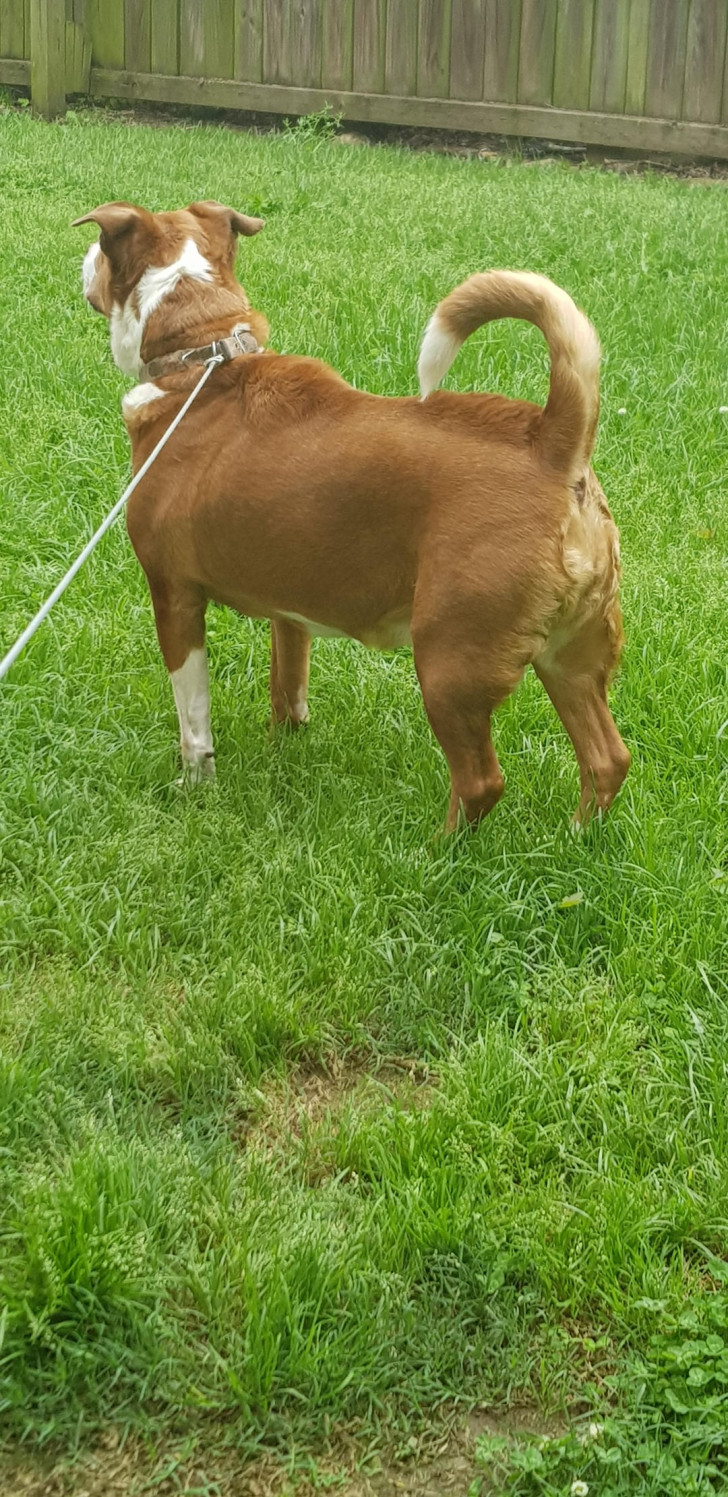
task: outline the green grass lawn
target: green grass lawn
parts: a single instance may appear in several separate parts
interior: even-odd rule
[[[136,127],[91,118],[51,127],[6,110],[0,121],[0,654],[8,647],[125,484],[129,460],[106,324],[84,306],[78,271],[90,235],[69,222],[100,202],[121,196],[160,210],[210,196],[267,219],[265,232],[241,248],[237,269],[252,299],[270,318],[274,348],[323,356],[357,385],[386,394],[414,393],[418,339],[438,299],[470,272],[498,265],[542,271],[567,288],[595,323],[603,343],[603,411],[595,464],[622,532],[627,649],[612,704],[634,766],[608,821],[575,838],[568,829],[578,787],[573,753],[535,676],[500,710],[494,735],[506,778],[505,798],[476,835],[437,841],[447,799],[447,769],[426,722],[409,653],[374,655],[347,641],[314,644],[309,731],[267,738],[268,627],[213,608],[208,621],[219,782],[197,794],[178,789],[177,724],[143,577],[121,526],[109,536],[0,689],[3,764],[0,808],[0,1415],[7,1442],[88,1448],[113,1424],[158,1441],[197,1431],[249,1451],[318,1452],[343,1429],[367,1443],[405,1449],[444,1401],[568,1410],[608,1421],[596,1440],[481,1449],[501,1490],[558,1493],[585,1479],[594,1493],[724,1491],[728,1416],[728,416],[726,185],[340,147],[306,133],[263,138],[214,127]],[[549,360],[535,329],[500,323],[467,344],[447,383],[544,399]]]

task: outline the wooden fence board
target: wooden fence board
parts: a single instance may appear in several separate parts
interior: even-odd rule
[[[322,65],[322,20],[320,0],[292,0],[290,28],[291,41],[290,74],[291,82],[300,86],[317,87],[321,85]]]
[[[522,16],[520,0],[487,0],[486,14],[483,95],[484,100],[514,102],[518,101],[519,59]]]
[[[0,57],[0,85],[11,87],[28,87],[30,83],[31,68],[29,59],[12,59]]]
[[[692,0],[688,25],[683,106],[681,113],[686,118],[699,122],[711,122],[720,120],[726,45],[727,14],[725,0]]]
[[[31,11],[31,103],[34,111],[48,118],[53,118],[65,112],[66,44],[66,13],[65,0],[33,0]]]
[[[386,0],[355,0],[354,14],[353,65],[353,90],[371,93],[383,92],[384,86],[386,32]],[[390,3],[408,4],[412,0],[390,0]]]
[[[0,0],[0,56],[8,58],[22,58],[30,55],[30,46],[26,47],[25,22],[24,6],[13,0]]]
[[[151,71],[151,0],[125,0],[124,19],[125,43],[125,65],[129,70],[138,72]]]
[[[279,83],[289,83],[291,75],[291,17],[289,0],[264,0],[263,17],[263,75],[266,82]]]
[[[91,60],[91,48],[85,28],[76,20],[67,18],[65,38],[65,94],[81,93],[86,94],[88,90]]]
[[[480,99],[483,95],[485,44],[485,22],[486,0],[452,0],[450,75],[449,96],[458,99]]]
[[[203,65],[205,49],[204,22],[203,6],[196,0],[180,0],[180,73],[189,76],[203,76],[204,69]]]
[[[629,28],[627,74],[625,92],[625,110],[627,114],[642,115],[645,103],[652,0],[631,0],[629,19]],[[655,0],[657,6],[661,6],[662,0]]]
[[[535,105],[546,105],[552,103],[557,0],[523,0],[522,8],[518,92],[519,102]]]
[[[234,72],[235,8],[235,0],[204,0],[202,7],[205,18],[204,71],[207,77],[232,77]]]
[[[263,0],[236,0],[235,14],[234,65],[235,78],[258,82],[263,80]]]
[[[728,159],[728,126],[511,104],[432,99],[246,83],[233,80],[209,80],[161,75],[134,75],[121,70],[91,68],[91,92],[94,97],[145,100],[216,108],[266,110],[281,114],[300,114],[319,111],[328,103],[350,120],[502,134],[523,137],[534,136],[644,151]],[[7,69],[25,70],[26,63],[7,61]]]
[[[682,110],[688,11],[688,0],[656,0],[652,7],[645,100],[645,114],[665,118],[679,118]]]
[[[449,87],[452,9],[450,0],[419,0],[418,64],[417,81],[417,92],[422,97],[447,97]]]
[[[385,59],[385,92],[400,95],[411,95],[417,93],[418,49],[418,14],[415,4],[397,4],[390,1],[387,12]]]
[[[150,49],[152,71],[173,75],[179,73],[179,11],[178,0],[152,0],[151,7]]]
[[[234,70],[234,0],[194,0],[180,0],[180,72],[186,75],[213,78],[231,78]]]
[[[727,51],[723,81],[723,90],[721,112],[721,121],[728,122],[728,51]]]
[[[204,0],[204,8],[206,20],[205,55],[205,71],[208,76],[230,78],[234,76],[235,45],[235,0]]]
[[[553,103],[558,107],[580,109],[587,109],[589,105],[593,25],[593,0],[558,0],[553,87]]]
[[[87,13],[87,23],[91,43],[93,63],[97,66],[107,68],[124,67],[125,58],[124,17],[124,0],[88,0]]]
[[[624,112],[626,87],[629,32],[629,0],[596,0],[589,102],[590,109],[619,113]]]
[[[354,0],[325,0],[323,39],[323,84],[332,88],[348,90],[352,88],[353,66]]]

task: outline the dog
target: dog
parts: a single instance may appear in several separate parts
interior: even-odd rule
[[[533,664],[572,742],[582,780],[576,823],[608,808],[626,776],[630,759],[608,707],[607,688],[622,649],[618,534],[590,461],[598,419],[600,346],[593,327],[565,292],[541,275],[506,271],[474,274],[440,302],[424,334],[418,365],[421,399],[378,397],[354,389],[322,361],[267,351],[268,323],[250,304],[233,271],[238,237],[255,235],[264,224],[215,202],[205,200],[180,211],[155,213],[126,202],[106,203],[74,221],[100,230],[83,263],[85,298],[109,320],[112,353],[119,368],[140,381],[121,401],[136,473],[161,437],[216,350],[223,358],[175,434],[129,500],[126,526],[148,581],[162,655],[170,674],[179,718],[183,764],[193,781],[215,773],[204,623],[208,599],[271,622],[270,692],[274,722],[306,723],[311,636],[347,636],[383,650],[411,644],[428,719],[448,761],[452,785],[445,829],[479,821],[497,803],[505,784],[491,738],[491,715]],[[489,394],[437,391],[465,338],[498,317],[525,319],[541,329],[550,348],[550,386],[546,407]]]

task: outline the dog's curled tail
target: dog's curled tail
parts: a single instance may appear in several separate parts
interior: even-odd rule
[[[551,467],[574,482],[587,468],[595,440],[599,406],[599,376],[600,346],[595,330],[564,290],[542,275],[509,271],[495,271],[473,275],[441,301],[427,326],[417,367],[423,400],[439,385],[467,337],[485,323],[502,318],[524,319],[539,327],[547,340],[551,361],[549,397],[540,419],[538,442],[541,454]]]

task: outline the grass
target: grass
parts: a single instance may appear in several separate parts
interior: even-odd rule
[[[596,1442],[483,1448],[483,1459],[512,1491],[564,1492],[586,1467],[593,1492],[711,1491],[724,1477],[728,1200],[727,466],[726,188],[648,176],[628,180],[594,171],[339,148],[313,131],[263,139],[215,127],[132,127],[88,117],[51,127],[7,110],[0,116],[1,638],[7,648],[123,486],[129,462],[106,326],[83,306],[78,266],[89,237],[69,220],[118,196],[161,209],[210,195],[267,218],[267,230],[239,254],[242,282],[272,322],[274,347],[322,355],[356,384],[384,393],[414,392],[417,340],[438,298],[473,270],[499,264],[543,271],[568,288],[594,320],[604,345],[603,410],[596,464],[622,531],[627,652],[612,700],[634,767],[609,821],[576,839],[567,830],[578,784],[571,750],[537,681],[529,678],[495,725],[507,795],[477,836],[434,842],[447,797],[446,768],[426,725],[410,658],[322,640],[314,646],[310,731],[297,737],[266,738],[268,626],[211,610],[210,645],[219,782],[199,795],[179,791],[173,702],[155,640],[146,585],[121,528],[111,534],[1,688],[0,904],[0,1405],[7,1440],[71,1451],[90,1446],[111,1424],[157,1440],[195,1429],[248,1450],[315,1451],[340,1427],[403,1447],[442,1400],[606,1409],[607,1433]],[[536,331],[510,323],[471,340],[449,383],[544,398],[548,357]],[[293,1128],[275,1102],[319,1072],[326,1104]],[[407,1059],[428,1082],[414,1090],[395,1079]]]

